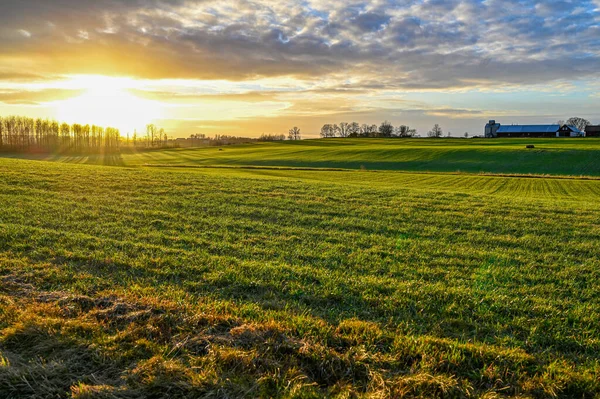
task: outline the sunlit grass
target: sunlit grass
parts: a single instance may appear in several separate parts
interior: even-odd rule
[[[346,172],[220,169],[119,168],[0,159],[0,357],[0,394],[39,397],[145,397],[168,394],[172,397],[228,396],[233,397],[475,397],[501,395],[516,397],[593,397],[600,394],[600,305],[597,292],[600,287],[597,211],[600,181],[431,175],[384,172]]]
[[[582,176],[600,176],[600,139],[502,139],[494,140],[460,139],[416,139],[412,140],[396,139],[353,139],[313,140],[279,143],[262,143],[247,145],[154,151],[142,151],[124,152],[118,156],[118,164],[124,166],[162,165],[167,166],[212,166],[216,165],[239,166],[323,168],[449,172],[512,174],[541,174]],[[66,162],[100,164],[106,164],[104,157],[96,155],[81,156],[56,154],[51,156],[41,156],[37,158]],[[534,143],[536,149],[527,149],[526,145]]]

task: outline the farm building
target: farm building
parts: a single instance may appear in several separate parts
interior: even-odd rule
[[[570,125],[562,125],[557,124],[549,125],[502,125],[491,119],[485,128],[485,137],[489,138],[518,137],[580,137],[584,135],[577,127]]]
[[[585,130],[585,133],[586,137],[600,137],[600,125],[588,125]]]

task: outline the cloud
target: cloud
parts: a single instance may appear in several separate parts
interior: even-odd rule
[[[440,109],[434,109],[424,112],[428,115],[435,116],[440,116],[450,118],[467,118],[480,117],[485,114],[483,111],[479,110],[463,109],[444,108]]]
[[[0,3],[0,61],[5,65],[44,69],[44,73],[98,73],[153,78],[178,78],[242,80],[260,77],[294,76],[305,79],[344,74],[377,80],[387,86],[408,88],[447,88],[516,83],[539,83],[568,78],[579,79],[598,76],[600,61],[600,34],[597,5],[590,1],[474,0],[375,1],[357,2],[310,0],[303,2],[287,0],[213,0],[195,1],[173,0],[109,0],[100,2],[91,0],[24,0]]]
[[[81,90],[50,89],[35,91],[7,90],[0,89],[0,102],[13,105],[38,105],[43,103],[70,99],[81,95],[85,91]]]
[[[24,82],[39,81],[55,79],[57,77],[51,76],[46,76],[39,74],[23,72],[16,70],[0,70],[0,81],[9,82]]]
[[[348,120],[375,123],[384,119],[413,120],[426,126],[433,119],[448,122],[471,120],[475,127],[489,115],[502,115],[526,102],[541,104],[536,111],[541,116],[552,92],[569,93],[570,107],[588,110],[598,106],[590,87],[600,76],[600,0],[366,0],[52,0],[0,1],[0,102],[15,106],[0,108],[3,113],[21,109],[17,105],[39,104],[75,94],[47,82],[69,79],[67,75],[92,74],[133,77],[142,82],[129,90],[136,96],[166,104],[168,118],[187,122],[168,122],[179,129],[193,129],[199,122],[188,122],[196,114],[205,128],[221,126],[229,131],[260,133],[272,131],[303,122],[316,132],[320,123]],[[527,91],[536,91],[539,95],[518,99]],[[231,121],[204,121],[218,116]],[[584,90],[583,100],[575,98]],[[459,101],[461,94],[470,100]],[[248,115],[259,120],[242,119]]]
[[[207,94],[197,93],[182,93],[166,91],[154,91],[148,90],[130,89],[129,91],[137,97],[160,102],[171,103],[192,103],[200,101],[217,102],[245,102],[256,103],[273,101],[276,98],[277,92],[254,91],[250,92],[234,93]]]
[[[368,12],[359,15],[352,19],[351,23],[357,26],[360,30],[365,31],[378,31],[384,28],[386,24],[388,24],[391,18],[391,17],[385,14],[381,14],[377,13]]]

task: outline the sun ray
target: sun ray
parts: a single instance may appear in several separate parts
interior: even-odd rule
[[[124,134],[131,133],[135,130],[142,131],[147,124],[162,117],[162,107],[160,102],[140,98],[131,93],[130,89],[136,88],[137,84],[134,80],[125,78],[114,78],[99,76],[76,76],[67,85],[77,88],[84,89],[84,93],[80,96],[63,101],[54,102],[58,119],[73,123],[82,123],[116,127]]]

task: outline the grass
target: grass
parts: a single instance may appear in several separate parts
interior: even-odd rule
[[[186,168],[126,168],[0,159],[0,398],[280,397],[285,398],[337,397],[559,397],[600,398],[600,272],[598,208],[600,189],[599,180],[510,178],[489,176],[385,172]],[[126,165],[182,159],[181,164],[202,164],[202,155],[217,149],[172,151],[131,155]],[[295,145],[259,145],[246,148],[253,163],[262,148],[280,148],[282,160]],[[594,151],[593,143],[572,151]],[[223,154],[236,153],[244,148],[228,147]],[[315,167],[315,153],[304,162]]]
[[[600,176],[600,139],[590,138],[578,139],[442,139],[438,140],[426,139],[339,139],[276,143],[265,143],[217,148],[213,147],[201,149],[177,149],[166,151],[127,153],[111,157],[61,155],[57,154],[49,156],[39,154],[38,158],[73,163],[85,163],[127,166],[154,165],[210,165],[327,168],[420,171],[512,174],[571,175]],[[526,149],[527,144],[534,144],[536,149]]]

